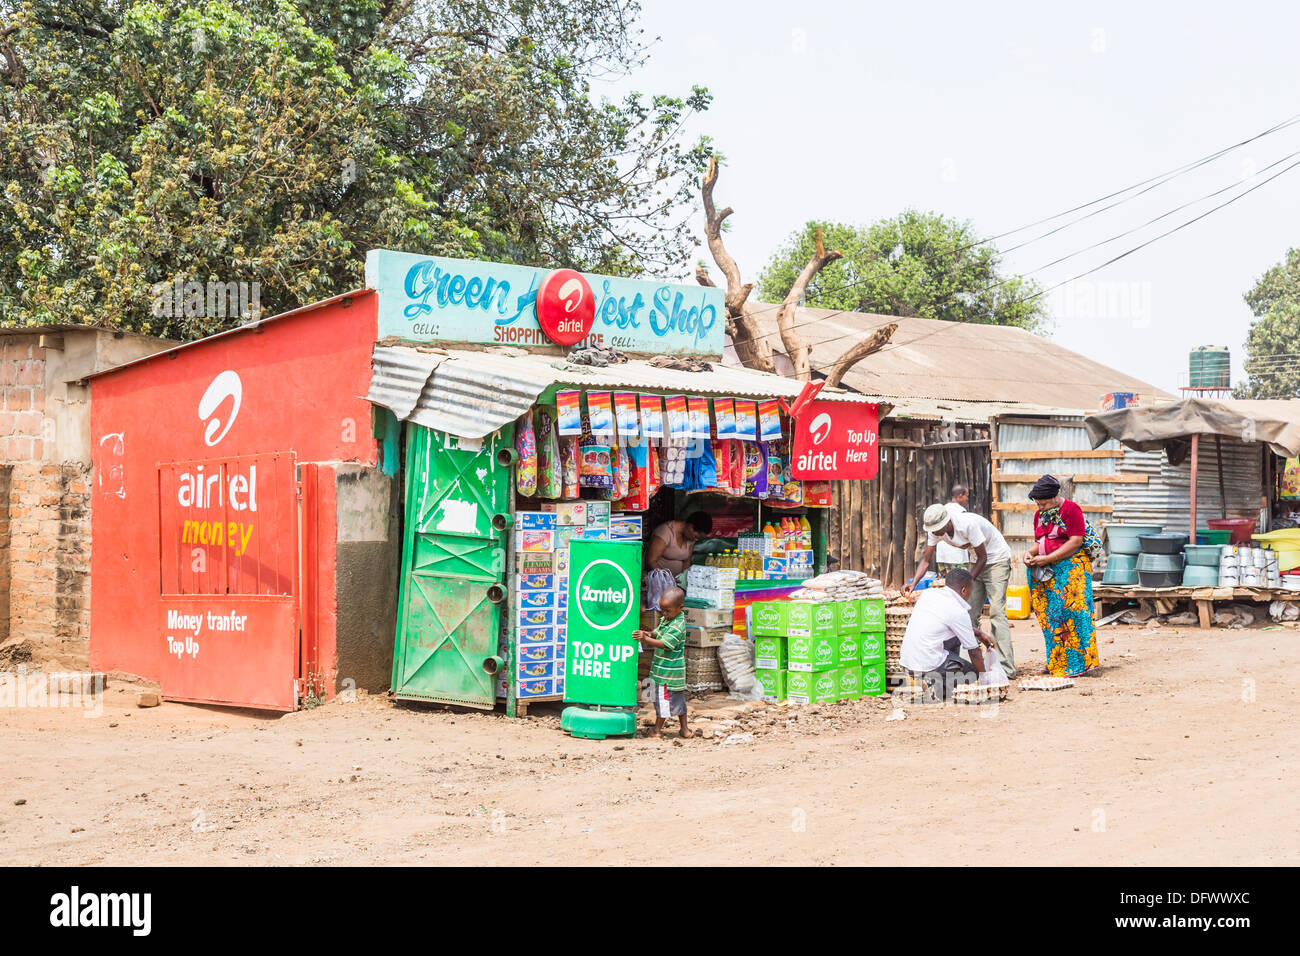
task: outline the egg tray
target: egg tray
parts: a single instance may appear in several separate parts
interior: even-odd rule
[[[1007,699],[1010,683],[982,685],[973,683],[959,684],[953,689],[953,702],[960,704],[979,704],[1003,701]]]
[[[1017,686],[1022,690],[1059,691],[1074,686],[1075,680],[1068,678],[1045,675],[1038,675],[1020,681]]]

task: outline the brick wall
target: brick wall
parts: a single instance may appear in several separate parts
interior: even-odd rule
[[[88,640],[89,630],[90,510],[90,466],[78,462],[58,463],[41,460],[53,451],[52,421],[46,418],[46,356],[35,335],[4,337],[0,346],[0,548],[0,642],[14,637],[39,643]]]
[[[45,358],[36,336],[14,336],[4,339],[0,352],[0,462],[41,461],[45,453],[43,427],[45,416]]]

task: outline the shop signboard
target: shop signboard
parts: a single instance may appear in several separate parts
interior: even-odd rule
[[[802,480],[870,480],[876,477],[879,465],[878,404],[812,400],[795,419],[791,473],[794,478]]]
[[[529,346],[576,344],[575,331],[585,328],[584,341],[634,353],[695,355],[721,358],[725,323],[723,291],[716,288],[478,261],[452,259],[373,249],[366,258],[366,285],[378,292],[378,338],[392,336],[409,341]]]
[[[638,647],[632,633],[639,628],[641,545],[640,541],[617,541],[574,538],[570,545],[565,701],[589,705],[636,706],[637,700]]]

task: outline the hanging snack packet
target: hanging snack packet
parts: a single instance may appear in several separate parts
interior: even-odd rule
[[[765,444],[756,442],[744,442],[744,494],[749,497],[768,498],[767,477],[768,471],[766,449]]]
[[[558,439],[552,415],[548,409],[538,409],[536,438],[538,450],[538,465],[537,492],[539,497],[555,500],[561,497],[563,492],[563,478]]]
[[[538,460],[531,411],[521,417],[516,429],[515,446],[518,458],[516,466],[516,482],[518,494],[525,497],[534,497],[537,492]]]
[[[579,481],[581,487],[605,490],[611,490],[613,486],[613,474],[611,464],[611,448],[606,445],[585,445],[580,448],[580,458]]]
[[[569,437],[561,440],[562,474],[562,499],[577,499],[580,495],[580,456],[578,439]]]

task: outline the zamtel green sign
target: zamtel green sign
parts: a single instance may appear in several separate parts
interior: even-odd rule
[[[633,635],[639,624],[641,543],[574,539],[570,544],[569,596],[568,601],[565,700],[577,703],[632,707],[636,703],[638,651]]]

